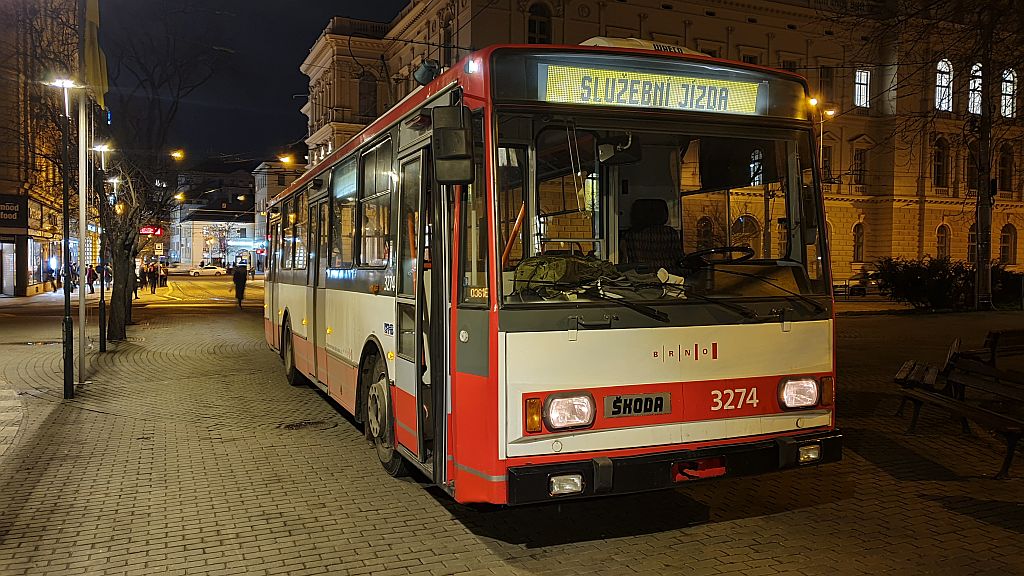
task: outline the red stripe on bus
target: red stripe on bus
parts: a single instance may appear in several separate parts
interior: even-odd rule
[[[417,409],[416,397],[395,386],[391,386],[391,395],[394,406],[394,414],[396,423],[395,430],[396,441],[414,454],[418,454],[418,441],[416,433],[418,428]]]

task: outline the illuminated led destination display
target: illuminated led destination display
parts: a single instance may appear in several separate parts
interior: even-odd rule
[[[541,98],[547,102],[607,106],[617,106],[748,115],[756,115],[760,83],[663,74],[541,64]]]

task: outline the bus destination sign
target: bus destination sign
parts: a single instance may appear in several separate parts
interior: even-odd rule
[[[547,64],[541,64],[546,70],[546,80],[541,97],[548,102],[575,104],[632,107],[749,115],[757,114],[758,91],[761,83],[617,70],[586,68]]]

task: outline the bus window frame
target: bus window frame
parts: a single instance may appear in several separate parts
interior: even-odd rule
[[[375,168],[380,164],[377,160],[379,149],[386,144],[390,145],[390,155],[388,164],[391,168],[390,172],[394,172],[395,154],[394,142],[389,129],[385,131],[383,136],[359,152],[357,186],[357,209],[355,214],[358,224],[355,237],[356,249],[354,254],[355,268],[366,270],[384,270],[391,266],[394,260],[394,217],[393,219],[395,183],[388,179],[388,189],[384,191],[376,191],[371,195],[366,195],[365,183],[366,157],[373,151]],[[374,265],[366,264],[362,261],[364,256],[363,243],[364,237],[362,219],[364,212],[364,204],[370,201],[374,201],[385,195],[388,196],[387,206],[389,211],[388,226],[385,237],[392,244],[389,248],[387,258],[382,264]],[[376,174],[374,180],[376,189]]]

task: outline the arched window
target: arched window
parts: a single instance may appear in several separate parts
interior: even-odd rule
[[[949,166],[950,162],[949,145],[946,139],[939,137],[935,143],[933,153],[933,186],[939,188],[948,188],[949,184]]]
[[[1016,111],[1016,72],[1012,69],[1003,70],[1001,89],[1001,115],[1006,118],[1011,118],[1015,117]]]
[[[942,111],[952,111],[952,102],[953,70],[951,63],[947,60],[943,59],[938,62],[936,72],[935,105],[937,110]]]
[[[864,227],[862,223],[857,223],[852,227],[853,245],[853,262],[864,262]]]
[[[936,258],[950,258],[950,230],[949,226],[945,224],[941,224],[936,231]]]
[[[546,4],[538,2],[529,7],[527,42],[531,44],[548,44],[552,43],[551,29],[551,12]]]
[[[968,190],[976,194],[979,189],[979,183],[980,175],[978,159],[979,158],[978,141],[973,141],[968,144],[968,150],[965,175]]]
[[[1013,147],[1009,144],[1004,144],[1000,147],[998,160],[997,187],[999,191],[1008,192],[1012,190],[1013,180]]]
[[[703,216],[697,221],[696,230],[696,250],[704,250],[714,247],[714,241],[713,236],[714,228],[712,219],[707,216]]]
[[[751,155],[750,164],[750,186],[763,185],[763,152],[759,149],[754,149]]]
[[[376,79],[372,74],[364,73],[358,80],[359,99],[358,112],[363,119],[375,119],[377,116],[377,83]]]
[[[755,253],[755,258],[761,251],[761,228],[758,222],[753,216],[747,215],[743,215],[736,219],[731,226],[731,244],[734,246],[744,246],[752,248]]]
[[[1008,223],[1001,228],[1000,235],[999,260],[1003,265],[1013,265],[1017,263],[1017,256],[1016,252],[1017,240],[1017,232],[1015,227]]]
[[[977,223],[970,225],[968,236],[967,259],[968,263],[975,263],[977,255]]]
[[[982,67],[980,63],[977,63],[972,66],[970,75],[968,99],[968,112],[974,114],[981,114],[982,84]]]

